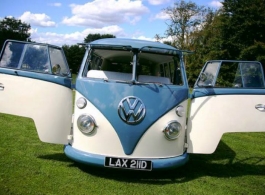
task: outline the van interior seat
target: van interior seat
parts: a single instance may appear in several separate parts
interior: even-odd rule
[[[170,79],[166,77],[151,76],[147,75],[139,75],[138,77],[138,81],[141,82],[155,82],[165,84],[172,84],[170,81]]]
[[[110,71],[94,70],[89,70],[87,73],[87,77],[92,78],[106,79],[111,80],[115,80],[128,81],[132,79],[132,74],[128,73],[114,72]]]

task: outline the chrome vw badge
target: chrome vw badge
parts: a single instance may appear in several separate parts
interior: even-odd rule
[[[136,124],[142,121],[145,116],[146,110],[145,111],[145,106],[142,101],[138,98],[133,96],[129,96],[124,98],[120,101],[118,108],[118,113],[121,119],[125,122],[129,124]]]

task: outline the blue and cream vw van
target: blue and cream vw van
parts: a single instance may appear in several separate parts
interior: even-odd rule
[[[185,164],[188,160],[189,153],[209,154],[214,152],[223,134],[229,132],[260,132],[265,131],[265,97],[264,68],[261,63],[254,61],[208,61],[203,68],[191,94],[189,90],[183,57],[186,52],[161,43],[139,40],[110,38],[98,40],[85,45],[86,50],[74,88],[71,82],[71,75],[62,48],[51,45],[7,40],[2,50],[0,64],[0,112],[32,118],[36,126],[40,140],[44,142],[63,144],[65,153],[69,158],[82,163],[103,167],[143,170],[156,170],[174,168]],[[72,103],[73,89],[75,93],[75,99]]]

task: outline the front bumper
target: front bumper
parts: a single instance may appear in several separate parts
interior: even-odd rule
[[[66,145],[64,148],[64,153],[65,151],[66,156],[75,161],[85,164],[97,166],[102,167],[104,167],[105,162],[105,158],[106,156],[95,154],[88,153],[75,149],[70,145]],[[189,159],[189,155],[186,153],[182,154],[184,155],[168,158],[164,158],[146,159],[143,160],[151,160],[153,169],[151,170],[159,170],[176,168],[181,166],[185,164]]]

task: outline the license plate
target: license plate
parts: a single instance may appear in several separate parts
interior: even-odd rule
[[[131,159],[121,158],[109,157],[105,157],[105,167],[120,168],[128,169],[143,170],[151,171],[152,169],[152,162],[150,161],[138,159]]]

